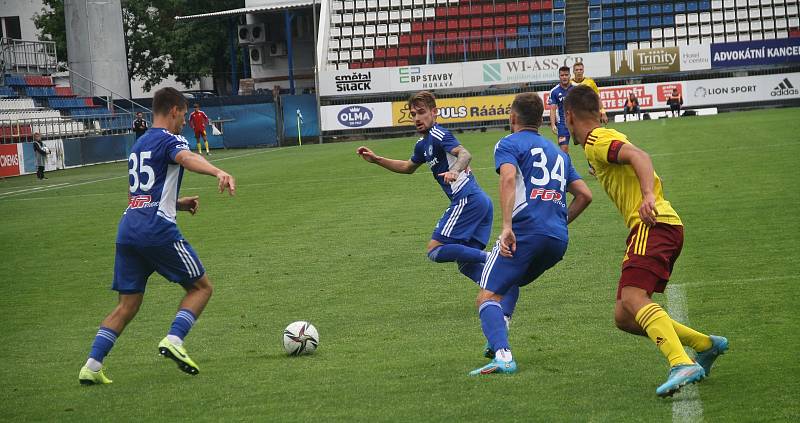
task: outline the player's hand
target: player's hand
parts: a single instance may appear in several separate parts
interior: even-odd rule
[[[189,214],[195,215],[199,208],[199,196],[193,196],[191,197],[182,197],[177,200],[177,209],[180,211],[187,211],[191,213]]]
[[[551,125],[550,127],[552,132],[554,135],[558,135],[558,131],[556,126],[555,125]]]
[[[444,177],[443,178],[445,183],[452,183],[458,179],[458,173],[450,171],[449,171],[438,174],[438,176]]]
[[[357,149],[357,154],[358,154],[366,161],[370,163],[376,163],[378,159],[378,157],[373,151],[366,147],[362,146]]]
[[[640,207],[638,212],[641,219],[646,225],[650,226],[654,226],[656,223],[656,218],[658,215],[655,205],[655,195],[651,193],[644,196]]]
[[[609,120],[607,115],[605,111],[601,112],[600,121],[603,125],[607,124]]]
[[[499,237],[500,254],[505,257],[513,257],[513,254],[516,250],[516,238],[514,232],[509,228],[502,231]]]
[[[235,195],[235,181],[234,177],[230,175],[223,171],[219,171],[217,177],[219,182],[218,187],[219,185],[219,192],[222,193],[224,192],[226,188],[231,196]]]

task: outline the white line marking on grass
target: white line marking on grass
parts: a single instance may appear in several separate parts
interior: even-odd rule
[[[41,190],[47,188],[55,187],[68,184],[69,183],[64,183],[49,185],[47,185],[30,188],[27,188],[15,191],[6,192],[0,193],[0,196],[3,196],[18,193],[29,192]]]
[[[696,385],[689,385],[683,387],[678,397],[672,401],[672,422],[701,422],[703,419],[703,409],[698,389]],[[668,312],[671,318],[688,326],[688,318],[686,302],[686,297],[683,286],[679,285],[669,285],[667,290],[668,306]]]
[[[67,188],[100,182],[116,179],[128,178],[128,174],[124,175],[98,179],[77,183],[64,183],[46,186],[47,187],[37,187],[4,193],[0,193],[0,199],[4,199],[21,195],[33,193],[37,193],[63,188]],[[214,162],[244,157],[287,149],[293,147],[280,147],[278,148],[270,149],[238,155],[215,159],[209,161]],[[48,199],[53,197],[38,197],[36,198],[29,198],[32,199]]]

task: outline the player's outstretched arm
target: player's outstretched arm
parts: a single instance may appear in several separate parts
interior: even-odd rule
[[[573,199],[568,207],[567,218],[567,222],[568,224],[575,220],[589,205],[592,201],[592,193],[587,184],[581,179],[579,179],[574,181],[567,186],[567,191],[573,195]]]
[[[468,150],[462,146],[459,146],[452,149],[450,153],[458,158],[449,169],[448,171],[440,174],[446,183],[452,183],[457,179],[460,173],[468,167],[472,157]]]
[[[516,242],[515,235],[512,229],[512,215],[514,207],[516,192],[516,167],[509,163],[503,163],[500,168],[500,199],[502,215],[502,231],[499,237],[500,250],[500,254],[506,257],[512,257],[516,249]]]
[[[193,172],[216,177],[219,183],[219,192],[222,193],[227,189],[232,197],[235,193],[235,181],[234,177],[211,164],[203,156],[184,149],[175,156],[176,163]]]
[[[640,217],[645,224],[652,226],[656,224],[656,217],[658,213],[655,207],[655,196],[653,191],[655,185],[654,170],[650,156],[642,150],[630,144],[623,144],[618,153],[617,160],[620,164],[630,164],[633,168],[638,178],[643,199],[639,211]]]
[[[377,164],[380,166],[396,173],[411,174],[415,172],[420,165],[410,160],[400,160],[390,159],[377,155],[368,148],[363,146],[362,146],[357,149],[357,153],[367,162]]]
[[[557,135],[558,131],[556,126],[557,120],[557,107],[556,105],[552,105],[549,107],[550,111],[550,127],[552,132]]]

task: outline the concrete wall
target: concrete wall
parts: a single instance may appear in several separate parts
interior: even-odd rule
[[[130,98],[130,93],[120,0],[93,1],[89,0],[65,0],[65,17],[69,66],[75,71],[118,94]],[[80,95],[107,96],[108,92],[90,84],[80,78],[73,78],[73,91]]]
[[[39,32],[34,25],[32,18],[34,14],[40,13],[43,7],[42,0],[0,0],[0,16],[4,17],[11,16],[18,16],[20,20],[22,39],[27,40],[38,40],[38,36]]]

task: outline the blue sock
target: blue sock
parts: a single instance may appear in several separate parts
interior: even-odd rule
[[[114,330],[101,326],[98,331],[92,345],[89,357],[101,363],[113,347],[118,335]]]
[[[514,285],[509,289],[503,297],[500,302],[502,308],[505,315],[511,318],[514,312],[519,296],[519,286]]]
[[[457,262],[459,271],[477,284],[479,284],[480,280],[485,264],[486,263],[463,263],[465,262]]]
[[[167,335],[173,335],[181,339],[184,339],[196,321],[196,317],[190,310],[183,308],[178,311],[169,331]]]
[[[458,262],[471,263],[481,263],[485,262],[487,254],[485,251],[459,244],[447,244],[443,245],[440,245],[428,252],[428,257],[433,261],[438,263],[460,261]]]
[[[479,314],[482,326],[483,332],[489,343],[493,351],[504,349],[510,349],[508,339],[508,331],[503,316],[503,311],[501,305],[495,301],[487,301],[479,306]]]

